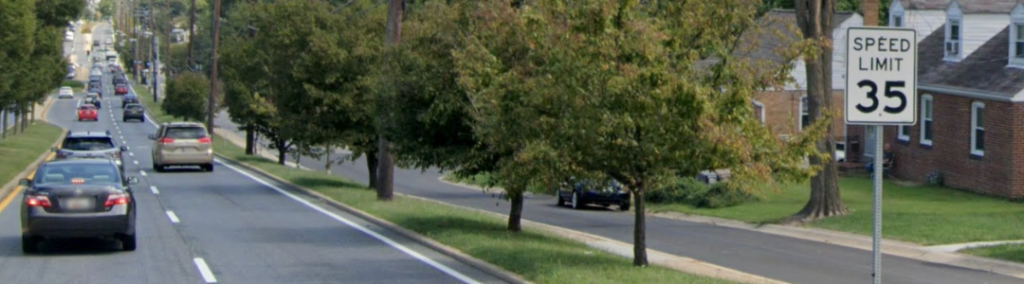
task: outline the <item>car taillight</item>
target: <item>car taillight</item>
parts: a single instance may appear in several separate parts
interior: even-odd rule
[[[40,195],[26,195],[26,205],[30,207],[50,207],[52,206],[48,197]]]
[[[198,143],[206,144],[211,143],[211,139],[208,137],[205,137],[197,139]]]
[[[109,207],[117,205],[121,205],[128,204],[129,200],[127,194],[110,194],[112,195],[108,195],[108,197],[104,204],[104,207]]]
[[[174,142],[174,139],[168,138],[162,138],[158,140],[159,145],[160,144],[169,144]]]

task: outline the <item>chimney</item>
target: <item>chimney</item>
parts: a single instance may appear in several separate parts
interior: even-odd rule
[[[879,0],[861,0],[861,12],[863,16],[863,22],[864,26],[879,26]]]

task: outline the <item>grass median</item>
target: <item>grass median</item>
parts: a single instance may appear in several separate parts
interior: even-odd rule
[[[61,134],[60,128],[44,122],[38,122],[27,127],[25,132],[15,135],[8,134],[7,138],[0,140],[0,157],[3,157],[3,161],[0,165],[0,185],[12,179],[19,173],[24,170],[42,154],[48,151]]]
[[[354,182],[331,175],[281,166],[265,158],[245,155],[242,148],[218,137],[213,144],[216,152],[229,158],[249,164],[297,185],[322,193],[336,200],[455,248],[474,257],[506,269],[536,283],[732,283],[724,280],[697,276],[659,267],[636,268],[631,265],[631,260],[591,248],[581,243],[530,230],[519,233],[511,233],[505,230],[505,220],[448,205],[398,196],[391,202],[378,202],[374,191]]]
[[[171,115],[165,113],[157,102],[154,102],[150,86],[142,85],[132,81],[132,87],[141,102],[149,112],[153,119],[158,123],[163,122],[178,121],[178,119],[174,119]]]
[[[999,259],[1020,263],[1024,263],[1024,244],[1016,244],[1012,245],[1006,245],[987,247],[968,249],[959,252],[983,257]]]

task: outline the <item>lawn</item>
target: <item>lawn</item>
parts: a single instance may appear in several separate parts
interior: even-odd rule
[[[1024,263],[1024,245],[1018,244],[1014,245],[1008,245],[987,247],[970,249],[960,251],[960,253],[964,253],[984,257],[999,259],[1021,263]]]
[[[154,102],[150,86],[139,84],[135,82],[131,82],[132,88],[136,93],[139,98],[141,103],[145,106],[151,116],[157,123],[175,121],[180,121],[180,119],[176,119],[170,115],[165,113],[160,106],[160,105]]]
[[[3,157],[3,161],[0,165],[0,184],[6,183],[26,168],[42,154],[48,151],[53,144],[61,136],[61,128],[52,125],[44,122],[38,122],[27,127],[25,133],[11,136],[10,133],[7,138],[0,140],[0,157]]]
[[[883,205],[883,237],[927,245],[1015,239],[1024,239],[1024,204],[974,194],[959,190],[935,186],[902,186],[887,180],[884,186]],[[734,219],[754,223],[770,223],[779,221],[800,210],[808,200],[810,187],[806,184],[786,185],[777,191],[767,193],[765,200],[727,208],[703,209],[685,205],[650,204],[650,211],[669,211]],[[851,213],[844,216],[830,218],[810,223],[809,226],[867,235],[871,234],[872,214],[872,192],[870,179],[857,177],[843,177],[839,183],[843,200]]]
[[[485,215],[448,205],[397,196],[390,202],[377,202],[375,192],[361,185],[335,176],[281,166],[261,157],[243,155],[245,150],[219,137],[214,142],[215,151],[224,156],[252,165],[298,185],[320,192],[336,200],[426,236],[482,260],[496,265],[537,283],[731,283],[724,280],[696,276],[660,267],[635,268],[631,264],[631,260],[591,248],[583,244],[528,229],[518,234],[506,232],[504,219]]]

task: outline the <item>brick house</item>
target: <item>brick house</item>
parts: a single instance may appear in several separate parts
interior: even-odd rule
[[[745,36],[744,41],[758,41],[759,43],[754,49],[746,51],[742,56],[762,60],[770,60],[779,64],[792,64],[790,75],[792,82],[777,90],[766,90],[755,95],[752,103],[755,116],[778,136],[785,137],[798,133],[807,123],[806,88],[806,70],[803,60],[785,62],[777,53],[778,49],[803,38],[795,27],[796,23],[795,11],[776,9],[769,12],[758,20],[763,30]],[[863,26],[863,18],[860,14],[851,12],[836,12],[834,19],[833,41],[835,45],[833,52],[832,70],[833,74],[832,80],[834,109],[836,116],[833,120],[833,126],[836,131],[836,141],[843,141],[846,136],[846,127],[842,113],[843,109],[845,80],[845,43],[848,28]]]
[[[889,25],[918,30],[918,124],[913,126],[885,127],[885,141],[891,142],[896,156],[895,177],[925,182],[940,176],[945,186],[1014,199],[1024,197],[1024,91],[1024,4],[1019,0],[895,0],[889,8]]]

